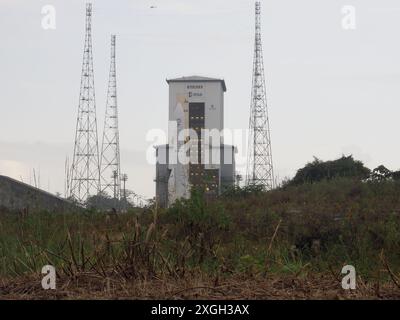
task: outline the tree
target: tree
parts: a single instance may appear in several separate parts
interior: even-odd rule
[[[92,196],[88,198],[85,204],[85,208],[92,209],[105,210],[103,211],[115,209],[116,211],[118,208],[118,200],[112,198],[105,193],[103,192],[96,195]]]
[[[385,166],[381,165],[380,165],[372,171],[370,178],[370,180],[377,181],[384,181],[389,180],[393,178],[393,172],[386,168]]]
[[[359,180],[367,179],[371,173],[370,169],[366,168],[362,162],[354,159],[353,156],[342,156],[341,158],[331,161],[323,161],[314,157],[314,161],[306,165],[305,167],[298,170],[295,176],[289,183],[289,185],[298,185],[306,183],[313,183],[324,180],[329,180],[337,178],[351,178]]]
[[[392,171],[392,176],[393,180],[398,181],[400,180],[400,171],[394,171],[393,173]]]
[[[371,175],[369,179],[369,180],[374,181],[378,181],[378,182],[391,180],[394,181],[399,181],[400,179],[400,171],[392,171],[388,169],[384,166],[380,165],[372,171]]]

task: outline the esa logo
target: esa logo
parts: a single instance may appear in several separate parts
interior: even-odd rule
[[[202,97],[203,95],[202,93],[198,92],[189,92],[189,98],[196,97]]]

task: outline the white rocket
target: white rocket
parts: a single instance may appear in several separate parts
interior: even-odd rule
[[[171,172],[168,183],[169,204],[173,204],[177,200],[181,198],[189,198],[188,185],[189,184],[188,177],[188,173],[189,169],[188,164],[181,162],[183,155],[182,155],[185,151],[184,147],[185,143],[181,132],[185,129],[185,115],[182,104],[179,101],[174,111],[174,116],[175,122],[170,122],[169,135],[169,160]]]

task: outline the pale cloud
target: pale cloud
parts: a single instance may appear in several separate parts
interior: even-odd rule
[[[27,177],[29,174],[29,168],[25,163],[17,161],[11,160],[0,160],[0,175],[6,175],[17,180],[21,180],[23,181],[25,180],[20,177]]]

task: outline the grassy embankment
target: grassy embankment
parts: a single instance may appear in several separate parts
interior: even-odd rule
[[[262,298],[262,294],[254,296],[258,283],[261,287],[267,279],[274,279],[275,289],[295,290],[306,284],[307,288],[299,297],[312,297],[314,288],[323,292],[325,279],[330,278],[325,288],[340,290],[341,268],[348,263],[356,267],[360,287],[378,296],[387,283],[393,292],[398,291],[400,266],[400,182],[363,183],[342,179],[279,189],[268,193],[237,190],[216,201],[207,203],[198,195],[167,210],[153,208],[116,216],[98,213],[52,215],[44,213],[25,216],[9,213],[0,214],[0,278],[5,280],[0,287],[0,295],[25,294],[30,295],[40,290],[40,269],[47,264],[55,266],[63,290],[77,290],[75,296],[88,296],[109,292],[104,296],[145,297],[164,297],[185,296],[185,291],[190,289],[203,290],[202,297],[212,293],[219,297],[243,297],[239,290],[245,283],[252,288],[245,297]],[[230,279],[236,283],[238,292],[228,290]],[[279,279],[291,279],[289,285],[281,283]],[[33,281],[29,288],[23,287],[28,281]],[[150,290],[152,281],[159,284]],[[315,285],[310,285],[313,278]]]

